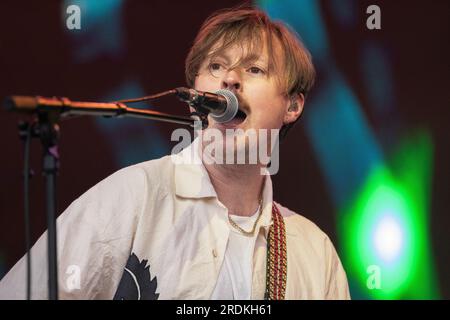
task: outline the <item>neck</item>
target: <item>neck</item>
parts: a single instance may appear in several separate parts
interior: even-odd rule
[[[244,216],[252,216],[258,208],[262,196],[262,192],[264,181],[264,176],[260,174],[260,166],[252,165],[230,165],[204,164],[220,201],[228,208],[229,214]]]

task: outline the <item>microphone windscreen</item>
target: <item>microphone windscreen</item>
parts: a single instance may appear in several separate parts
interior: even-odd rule
[[[221,95],[226,98],[227,102],[227,107],[223,114],[217,115],[212,115],[211,113],[211,116],[216,122],[221,123],[225,123],[231,121],[236,115],[238,111],[239,103],[238,105],[238,100],[236,96],[232,91],[224,89],[223,89],[216,91],[215,94]]]

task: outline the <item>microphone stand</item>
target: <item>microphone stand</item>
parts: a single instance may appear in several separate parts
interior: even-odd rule
[[[57,118],[51,113],[39,115],[39,128],[38,130],[43,149],[43,172],[45,176],[46,184],[46,206],[48,246],[48,276],[49,300],[58,300],[58,290],[57,247],[56,209],[56,175],[58,171],[60,158],[59,157],[58,147],[59,127],[57,123]]]
[[[48,288],[49,300],[58,300],[58,272],[57,249],[56,204],[56,176],[59,168],[60,162],[58,147],[59,128],[58,123],[60,118],[69,117],[73,115],[88,115],[110,117],[127,117],[140,118],[187,125],[194,127],[195,123],[194,121],[199,119],[204,120],[205,118],[203,114],[194,114],[194,118],[172,115],[151,110],[137,109],[128,107],[122,102],[109,103],[81,102],[73,102],[66,98],[52,98],[11,96],[5,103],[7,109],[12,110],[30,112],[37,112],[37,121],[30,123],[21,123],[19,126],[19,135],[23,135],[24,129],[31,125],[31,137],[39,137],[43,148],[43,170],[46,181],[46,207],[48,246]]]

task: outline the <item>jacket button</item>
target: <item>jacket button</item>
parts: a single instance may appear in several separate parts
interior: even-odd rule
[[[214,249],[212,250],[212,254],[216,259],[217,255],[216,249]]]

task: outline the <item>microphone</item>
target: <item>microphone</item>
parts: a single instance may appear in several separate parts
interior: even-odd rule
[[[239,103],[236,95],[231,91],[223,89],[219,90],[214,93],[200,91],[183,87],[175,88],[177,98],[187,103],[199,112],[207,115],[209,114],[217,123],[223,123],[231,121],[237,115]]]
[[[183,117],[170,115],[156,111],[128,108],[124,103],[129,103],[150,100],[170,94],[174,94],[181,100],[186,102],[198,112],[204,115],[209,115],[218,123],[223,123],[231,121],[237,115],[239,105],[237,97],[232,91],[223,89],[219,90],[214,93],[200,91],[193,89],[183,87],[179,87],[162,93],[135,99],[121,100],[114,102],[94,102],[72,101],[65,97],[19,96],[10,96],[3,102],[7,110],[26,113],[45,112],[55,112],[61,116],[80,115],[91,115],[112,117],[125,116],[140,117],[164,121],[191,125],[192,119]]]

